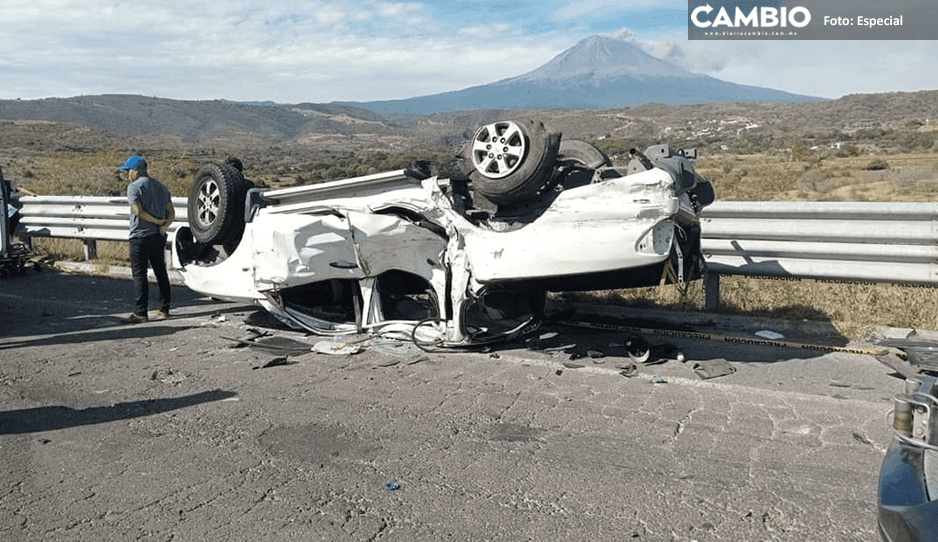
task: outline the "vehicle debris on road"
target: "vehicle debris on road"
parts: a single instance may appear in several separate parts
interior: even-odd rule
[[[359,344],[340,343],[326,340],[328,341],[319,341],[314,344],[312,348],[313,352],[321,354],[336,355],[352,355],[357,354],[363,351],[363,346]]]
[[[717,359],[711,360],[702,360],[694,363],[693,370],[702,380],[709,380],[715,378],[732,374],[736,372],[736,368],[725,360]]]
[[[264,364],[258,367],[254,367],[251,369],[259,369],[275,367],[291,365],[299,363],[295,361],[290,361],[288,356],[279,356],[281,357],[276,357],[270,360]]]

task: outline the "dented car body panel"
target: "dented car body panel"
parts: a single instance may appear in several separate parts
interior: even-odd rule
[[[243,233],[230,255],[224,259],[175,241],[173,261],[189,287],[212,297],[258,304],[288,324],[322,334],[369,333],[395,334],[432,345],[457,346],[503,340],[538,325],[546,292],[657,284],[668,261],[689,269],[678,243],[678,232],[696,232],[699,253],[698,205],[670,171],[656,167],[632,171],[610,167],[587,172],[589,179],[564,186],[561,182],[528,198],[533,203],[510,217],[471,209],[460,199],[460,181],[424,176],[405,170],[284,190],[249,191]]]
[[[514,231],[503,232],[471,227],[457,217],[453,217],[466,241],[466,249],[476,279],[482,282],[528,279],[607,271],[644,266],[660,262],[668,256],[671,244],[672,220],[678,209],[678,201],[670,187],[671,180],[663,170],[652,170],[642,174],[588,185],[561,192],[548,209],[534,222]]]

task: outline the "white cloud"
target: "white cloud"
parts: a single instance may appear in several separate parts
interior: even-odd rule
[[[574,20],[586,16],[606,15],[607,17],[625,12],[634,12],[665,9],[686,9],[686,2],[643,0],[573,0],[566,1],[554,10],[553,14],[554,18],[561,21]]]
[[[938,88],[938,74],[926,68],[938,52],[935,42],[753,42],[687,41],[683,21],[659,25],[646,11],[684,8],[681,2],[660,3],[649,0],[553,0],[495,3],[478,0],[306,0],[296,3],[261,0],[150,0],[145,4],[120,0],[6,0],[4,7],[4,38],[0,43],[0,98],[63,96],[120,92],[185,99],[273,100],[283,102],[390,99],[454,90],[519,75],[535,68],[582,39],[594,33],[619,34],[616,28],[634,30],[634,40],[654,55],[695,71],[731,81],[829,97],[855,92]]]
[[[795,93],[831,98],[853,93],[868,93],[938,88],[938,76],[932,71],[920,69],[936,57],[938,46],[935,42],[851,41],[688,41],[685,36],[673,35],[668,37],[660,36],[654,41],[642,40],[642,46],[650,53],[693,71],[736,83],[768,87]]]
[[[268,99],[286,101],[371,100],[447,91],[512,76],[537,67],[559,51],[550,43],[524,35],[510,24],[481,26],[450,33],[434,22],[422,3],[374,1],[344,2],[321,0],[292,4],[253,0],[218,2],[167,0],[148,2],[145,9],[131,2],[85,2],[79,10],[74,3],[55,0],[15,0],[10,10],[17,33],[0,46],[0,63],[16,68],[17,78],[9,71],[0,74],[0,98],[35,97],[122,92],[190,99]],[[36,35],[49,35],[49,39],[35,40]]]

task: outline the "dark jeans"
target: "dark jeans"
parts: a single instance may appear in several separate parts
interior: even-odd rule
[[[134,313],[138,315],[146,315],[148,310],[149,295],[147,271],[148,265],[152,267],[159,287],[160,297],[160,309],[168,311],[170,307],[171,297],[171,288],[165,262],[164,252],[166,243],[166,235],[151,235],[146,237],[130,239],[130,254],[131,266],[135,289],[135,308]]]

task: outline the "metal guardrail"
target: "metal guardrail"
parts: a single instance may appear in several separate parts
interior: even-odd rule
[[[97,240],[118,241],[129,241],[129,225],[130,207],[126,197],[65,196],[25,196],[18,198],[23,207],[20,211],[20,221],[15,234],[25,238],[40,237],[79,239],[85,243],[85,259],[94,259],[96,255],[96,244]],[[168,231],[174,231],[179,227],[187,225],[187,198],[171,198],[177,216]]]
[[[704,210],[702,217],[702,250],[708,265],[708,273],[705,284],[707,310],[717,310],[719,301],[719,275],[737,275],[816,279],[821,280],[929,285],[938,285],[938,203],[806,202],[717,202]]]
[[[938,203],[798,202],[721,202],[706,207],[702,216],[702,249],[709,268],[705,283],[707,309],[717,310],[719,302],[719,275],[734,275],[931,285],[938,285]],[[16,233],[22,237],[55,237],[79,239],[85,241],[86,257],[93,258],[96,240],[126,241],[128,237],[129,206],[122,197],[28,196],[20,198],[22,205],[20,223]],[[324,188],[297,188],[268,192],[277,202],[287,208],[301,207],[307,199],[319,199],[320,193],[362,188],[332,183]],[[389,174],[363,178],[365,184],[396,185],[410,182],[401,171]],[[170,231],[187,224],[187,202],[186,198],[173,198],[177,218]]]

